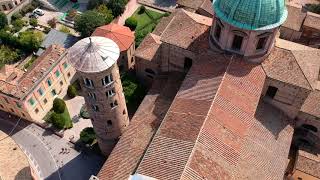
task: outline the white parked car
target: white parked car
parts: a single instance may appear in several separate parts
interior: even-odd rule
[[[39,10],[38,8],[34,10],[33,13],[34,14],[40,15],[40,16],[44,15],[44,13],[40,8]]]

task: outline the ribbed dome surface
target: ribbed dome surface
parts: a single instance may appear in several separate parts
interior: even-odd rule
[[[213,0],[213,6],[215,14],[222,20],[232,25],[243,29],[252,30],[265,30],[274,28],[281,25],[285,21],[287,17],[287,11],[284,0]]]
[[[91,37],[85,38],[79,41],[70,48],[68,52],[68,61],[76,70],[87,73],[101,72],[109,68],[116,63],[120,55],[120,51],[118,45],[113,41],[109,39],[102,37],[93,36]]]

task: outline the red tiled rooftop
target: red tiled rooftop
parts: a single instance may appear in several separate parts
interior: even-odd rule
[[[103,26],[99,27],[93,32],[92,36],[100,36],[108,38],[114,41],[119,47],[121,51],[125,51],[130,48],[130,47],[134,42],[135,36],[134,38],[134,33],[127,27],[113,23],[110,23],[110,24]]]

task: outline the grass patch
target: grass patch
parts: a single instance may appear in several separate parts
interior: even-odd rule
[[[135,33],[135,39],[136,47],[138,47],[144,38],[151,32],[152,32],[163,16],[167,16],[166,15],[165,13],[161,13],[147,9],[142,13],[140,15],[139,13],[141,6],[140,8],[135,11],[135,13],[130,17],[133,17],[137,19],[137,25]]]

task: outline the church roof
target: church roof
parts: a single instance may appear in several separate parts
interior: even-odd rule
[[[284,0],[236,0],[238,1],[230,0],[214,0],[213,2],[214,10],[215,14],[222,20],[232,25],[242,29],[255,30],[265,30],[274,28],[279,26],[285,21],[287,17],[287,13],[288,13],[286,9]]]
[[[67,56],[70,63],[76,70],[87,73],[101,72],[109,68],[115,64],[119,58],[120,52],[118,45],[113,41],[103,37],[94,36],[86,38],[79,41],[69,49]]]
[[[110,24],[103,26],[99,27],[93,32],[92,36],[100,36],[111,39],[112,40],[119,46],[121,52],[126,50],[129,49],[134,42],[135,37],[133,32],[127,27],[119,25],[114,23],[110,23]]]

